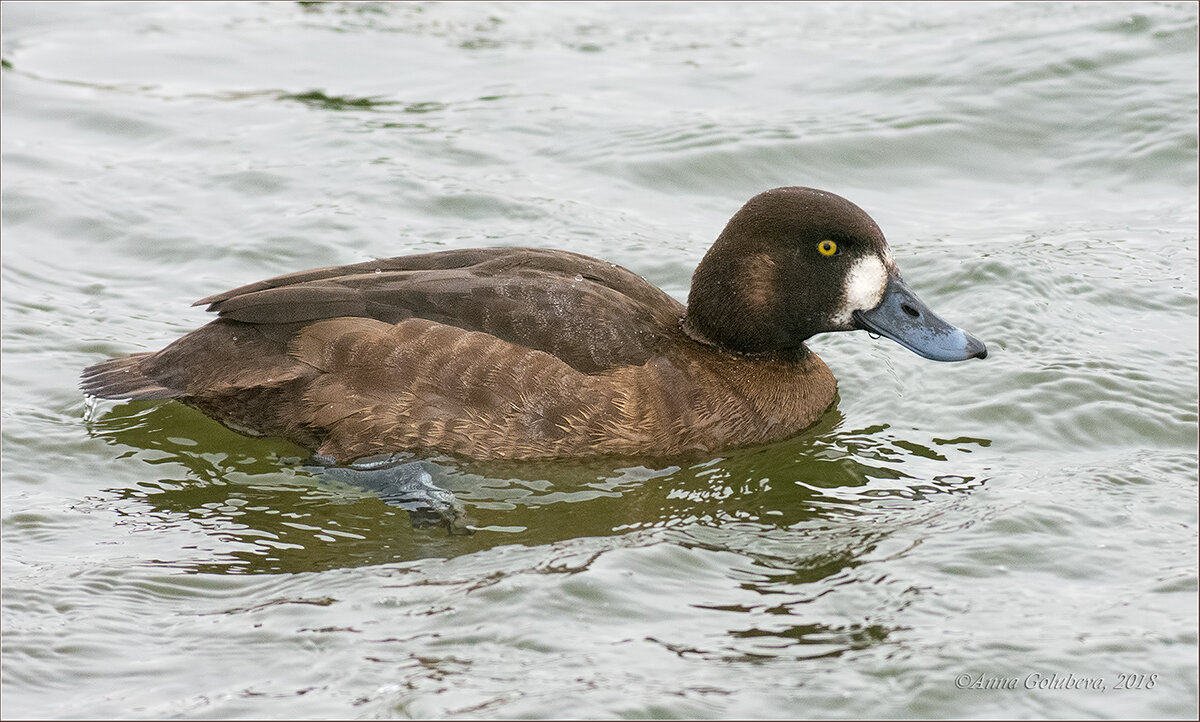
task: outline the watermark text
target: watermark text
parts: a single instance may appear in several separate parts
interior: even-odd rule
[[[1014,676],[1002,676],[985,673],[962,673],[955,677],[954,684],[958,689],[987,690],[1084,690],[1104,692],[1109,689],[1120,690],[1152,690],[1158,683],[1158,674],[1118,674],[1112,687],[1105,677],[1087,676],[1079,676],[1072,674],[1033,672],[1024,675]]]

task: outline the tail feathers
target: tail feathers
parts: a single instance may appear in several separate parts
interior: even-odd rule
[[[178,398],[182,393],[163,386],[143,373],[141,369],[142,361],[153,354],[148,352],[120,358],[109,359],[91,366],[84,370],[81,376],[81,387],[87,395],[108,399],[133,400],[153,400]]]

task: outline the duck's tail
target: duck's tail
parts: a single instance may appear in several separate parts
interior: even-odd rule
[[[146,352],[125,357],[109,359],[88,367],[81,374],[81,387],[87,395],[108,399],[131,400],[156,400],[178,398],[182,393],[163,386],[146,375],[142,370],[142,362],[154,353]]]

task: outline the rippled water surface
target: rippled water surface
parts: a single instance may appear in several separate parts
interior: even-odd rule
[[[1197,11],[1196,4],[627,4],[7,3],[3,4],[3,704],[6,717],[1188,717],[1197,713]],[[987,360],[938,365],[862,333],[820,336],[811,343],[840,379],[840,400],[812,430],[782,443],[684,459],[488,464],[432,456],[418,463],[460,501],[476,533],[414,527],[408,513],[364,487],[318,477],[296,463],[303,451],[281,440],[243,438],[179,404],[87,404],[75,385],[81,368],[107,357],[161,346],[206,320],[190,303],[211,293],[286,271],[445,248],[516,244],[579,250],[626,266],[683,300],[692,270],[729,216],[755,192],[792,183],[827,188],[863,206],[884,228],[907,280],[932,307],[988,342]]]

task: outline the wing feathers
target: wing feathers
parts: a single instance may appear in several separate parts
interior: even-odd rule
[[[333,283],[317,281],[309,284],[262,290],[236,296],[222,303],[220,311],[221,317],[250,323],[273,324],[312,321],[342,316],[363,316],[367,305],[361,294],[355,290]]]
[[[290,274],[212,296],[201,301],[227,319],[264,325],[311,322],[349,316],[369,318],[393,324],[412,318],[421,318],[467,330],[487,333],[520,346],[550,353],[578,371],[592,373],[619,366],[642,364],[676,333],[683,306],[629,270],[573,253],[535,249],[492,248],[451,251],[396,258]]]

